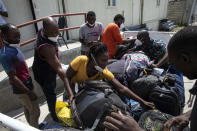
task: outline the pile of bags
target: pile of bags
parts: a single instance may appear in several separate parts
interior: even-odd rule
[[[83,88],[76,94],[74,99],[70,106],[66,105],[62,106],[64,104],[60,103],[59,109],[57,112],[58,117],[63,121],[65,125],[76,128],[82,130],[93,130],[100,131],[105,129],[103,123],[105,116],[113,112],[120,112],[126,115],[132,116],[139,124],[142,128],[148,131],[161,131],[164,123],[173,116],[181,115],[182,108],[181,104],[184,99],[181,95],[178,86],[183,88],[183,86],[179,80],[181,80],[177,74],[168,71],[164,71],[161,69],[148,69],[147,66],[149,59],[143,52],[134,52],[129,54],[124,54],[120,60],[112,60],[107,67],[115,76],[120,82],[146,101],[152,102],[155,104],[156,110],[152,110],[145,107],[137,102],[130,100],[119,94],[113,89],[113,85],[104,81],[87,81],[83,84]],[[178,128],[172,126],[172,131],[174,131]],[[67,113],[67,115],[63,115],[62,112]],[[184,131],[190,130],[187,127]]]

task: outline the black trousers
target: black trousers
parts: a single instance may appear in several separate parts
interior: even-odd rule
[[[46,75],[42,77],[41,74],[39,78],[35,78],[35,79],[40,85],[46,98],[48,106],[48,108],[52,118],[53,118],[54,121],[58,121],[58,119],[56,115],[55,109],[56,103],[56,74],[52,73],[53,74],[47,73]]]

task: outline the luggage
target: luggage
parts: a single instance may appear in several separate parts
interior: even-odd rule
[[[163,125],[166,121],[173,117],[174,116],[164,113],[163,113],[157,110],[150,110],[142,114],[138,122],[139,126],[146,131],[162,131]],[[179,130],[177,128],[173,126],[171,129],[171,131],[175,131]],[[187,127],[182,131],[189,131],[189,128]]]
[[[150,60],[148,56],[146,56],[143,52],[139,51],[137,51],[135,52],[129,53],[124,55],[121,59],[132,62],[133,63],[134,63],[137,68],[147,68],[147,66]]]
[[[176,80],[176,76],[175,76],[172,74],[167,74],[164,78],[160,77],[162,83],[153,88],[149,95],[149,96],[148,100],[154,102],[155,105],[157,109],[158,109],[165,113],[170,114],[174,116],[180,115],[181,111],[181,103],[180,94],[178,89],[175,85]]]
[[[179,115],[181,112],[181,101],[180,94],[179,90],[176,85],[177,85],[176,76],[175,74],[164,73],[158,76],[154,74],[156,72],[150,72],[152,71],[148,70],[143,72],[139,74],[145,73],[143,75],[143,76],[140,75],[141,77],[134,81],[129,87],[132,91],[142,98],[146,100],[154,103],[157,109],[158,109],[165,113],[170,114],[174,116]]]
[[[106,82],[98,81],[89,81],[85,83],[84,82],[84,86],[82,90],[77,94],[76,94],[75,98],[72,103],[71,108],[72,114],[75,121],[79,128],[84,129],[91,128],[91,130],[103,130],[104,128],[102,124],[104,119],[105,115],[113,111],[118,112],[116,111],[120,110],[124,113],[128,113],[127,110],[128,110],[128,106],[122,102],[122,101],[110,88],[109,84],[106,84]]]
[[[115,62],[114,62],[111,64],[110,64],[107,66],[108,70],[112,72],[117,80],[119,80],[119,82],[128,87],[129,83],[131,83],[138,78],[138,70],[137,68],[132,62],[123,60],[119,60]]]
[[[139,78],[129,85],[129,89],[130,89],[136,94],[140,97],[147,100],[149,96],[149,95],[152,91],[153,88],[160,84],[160,82],[158,78],[156,76],[152,75],[144,75],[144,76]]]

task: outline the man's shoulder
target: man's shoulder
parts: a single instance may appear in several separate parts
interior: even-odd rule
[[[81,25],[80,28],[86,28],[87,26],[87,24],[85,23]]]
[[[88,61],[88,57],[85,55],[84,55],[77,56],[77,60],[78,59],[81,61]]]
[[[81,56],[78,56],[73,60],[75,63],[82,64],[82,65],[87,62],[88,62],[88,57],[84,55],[79,55]]]
[[[95,22],[96,25],[102,26],[104,25],[100,22]]]
[[[109,25],[108,23],[108,27],[118,27],[118,25],[114,23],[110,23]]]

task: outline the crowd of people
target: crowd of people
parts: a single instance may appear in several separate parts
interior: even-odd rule
[[[58,55],[58,47],[57,43],[58,35],[59,34],[57,21],[50,17],[43,20],[43,28],[38,31],[34,57],[33,66],[32,66],[34,78],[41,87],[46,98],[50,114],[54,121],[59,122],[58,118],[55,111],[56,99],[56,75],[60,77],[69,96],[69,103],[72,103],[73,99],[77,92],[74,91],[75,83],[77,83],[81,89],[81,84],[88,80],[105,80],[111,83],[117,92],[150,108],[154,109],[155,107],[154,103],[142,99],[127,87],[118,81],[113,74],[106,67],[108,64],[108,60],[114,58],[119,44],[126,44],[132,42],[134,39],[123,39],[120,32],[120,28],[126,19],[120,13],[114,17],[114,23],[110,23],[104,30],[103,26],[100,22],[96,22],[96,14],[92,11],[87,12],[87,22],[80,27],[79,34],[79,39],[82,45],[81,48],[81,55],[76,57],[70,64],[66,72],[64,70],[61,65]],[[142,51],[151,61],[146,65],[150,68],[167,68],[179,76],[183,77],[182,73],[190,79],[197,79],[196,68],[197,63],[196,56],[196,46],[195,41],[197,38],[197,27],[193,26],[189,26],[176,33],[169,41],[168,45],[160,41],[151,39],[149,35],[148,31],[139,32],[136,39],[142,44],[137,45],[135,42],[132,51]],[[17,96],[24,108],[24,112],[26,119],[31,126],[39,128],[38,120],[40,115],[40,111],[37,96],[34,90],[34,86],[23,53],[19,50],[20,36],[20,31],[15,25],[9,24],[5,24],[1,26],[1,36],[3,43],[0,52],[0,60],[3,67],[9,78],[13,90],[13,94]],[[111,115],[108,115],[103,123],[107,130],[124,131],[141,131],[143,130],[133,118],[120,113],[112,112]],[[196,100],[193,109],[193,110],[178,116],[174,117],[166,122],[163,129],[169,131],[171,126],[174,124],[179,125],[181,129],[187,125],[190,120],[191,122],[191,131],[197,129],[195,122],[197,118],[196,110],[197,102]],[[178,88],[181,96],[181,107],[184,108],[184,88]]]

